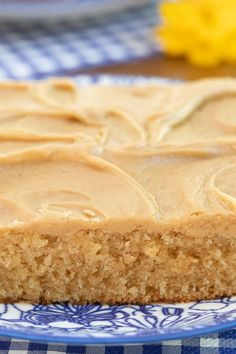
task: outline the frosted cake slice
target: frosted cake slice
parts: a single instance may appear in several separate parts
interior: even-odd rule
[[[78,88],[68,80],[54,80],[31,83],[1,82],[0,89],[0,302],[23,300],[37,302],[72,301],[78,303],[96,302],[107,303],[144,303],[162,301],[187,301],[236,294],[236,79],[211,79],[182,84],[141,86],[95,86]]]

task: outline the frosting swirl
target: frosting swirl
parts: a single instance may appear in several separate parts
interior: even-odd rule
[[[4,82],[0,84],[0,95],[2,99],[0,105],[0,210],[0,229],[9,228],[41,227],[45,232],[50,229],[58,232],[60,222],[75,228],[96,227],[114,228],[122,222],[124,228],[138,228],[145,224],[155,228],[183,218],[199,215],[223,215],[235,213],[236,203],[236,153],[236,79],[214,79],[182,84],[126,87],[118,86],[111,87],[101,86],[78,88],[70,81],[56,79],[47,81],[26,83]]]

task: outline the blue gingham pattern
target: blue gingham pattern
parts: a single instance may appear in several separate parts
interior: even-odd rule
[[[51,75],[61,75],[75,71],[81,71],[91,67],[95,67],[138,59],[154,55],[158,50],[156,42],[153,35],[153,29],[156,25],[157,19],[155,5],[151,0],[150,5],[138,6],[125,11],[121,11],[107,15],[88,18],[80,21],[74,20],[69,20],[61,22],[36,23],[24,22],[0,22],[0,79],[6,78],[17,79],[36,79],[45,77]]]
[[[0,354],[60,354],[66,353],[69,354],[236,354],[236,330],[230,330],[228,331],[199,338],[192,338],[180,340],[168,341],[156,344],[149,345],[125,346],[81,346],[56,344],[38,343],[34,342],[22,341],[0,337]]]

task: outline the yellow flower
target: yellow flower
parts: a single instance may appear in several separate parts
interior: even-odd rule
[[[184,56],[193,64],[203,66],[215,66],[223,62],[231,62],[236,63],[236,0],[174,0],[170,1],[164,1],[160,6],[159,12],[162,18],[162,23],[155,31],[157,37],[167,54],[174,56]]]

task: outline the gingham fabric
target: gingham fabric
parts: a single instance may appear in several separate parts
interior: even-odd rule
[[[22,341],[0,337],[0,354],[55,354],[59,353],[76,354],[236,354],[236,330],[230,330],[228,331],[199,338],[192,338],[181,340],[168,341],[161,343],[149,345],[125,346],[84,346],[38,343],[34,342]]]
[[[138,6],[125,11],[121,11],[107,15],[88,18],[83,20],[69,20],[61,22],[36,23],[24,22],[0,22],[0,78],[25,79],[35,79],[44,77],[50,75],[60,75],[76,71],[81,71],[87,68],[134,60],[152,55],[157,52],[158,48],[153,35],[153,29],[157,21],[156,11],[154,2],[150,0],[150,5]]]

